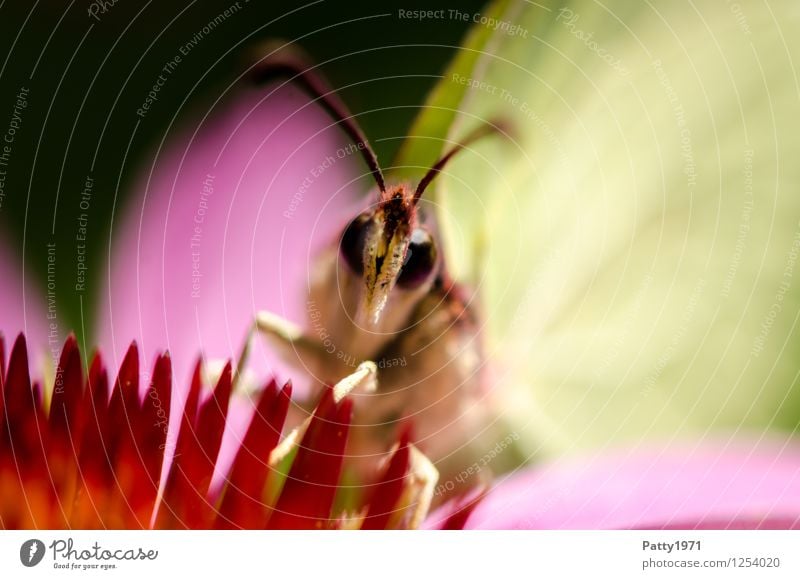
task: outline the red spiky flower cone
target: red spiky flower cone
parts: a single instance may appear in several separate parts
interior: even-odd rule
[[[231,363],[226,364],[210,394],[203,395],[202,362],[197,363],[178,428],[174,459],[165,467],[172,388],[171,362],[168,353],[157,356],[149,385],[141,395],[137,344],[131,344],[110,390],[107,372],[99,355],[93,356],[85,376],[82,359],[74,335],[66,339],[51,390],[31,382],[25,338],[21,334],[13,344],[7,364],[2,336],[0,344],[0,527],[8,529],[31,528],[79,528],[258,529],[404,528],[418,526],[428,507],[436,471],[410,442],[407,432],[386,456],[382,467],[376,463],[376,479],[366,482],[357,506],[346,513],[338,504],[342,472],[347,459],[345,451],[353,410],[348,390],[327,387],[311,416],[302,426],[284,436],[284,426],[291,401],[291,383],[280,387],[272,380],[258,394],[255,411],[220,490],[212,489],[212,479],[218,460],[234,384]]]

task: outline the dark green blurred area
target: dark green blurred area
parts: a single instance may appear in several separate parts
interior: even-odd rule
[[[239,1],[239,9],[196,44],[170,76],[144,120],[135,114],[167,61],[215,17],[236,3],[229,0],[172,3],[120,0],[103,8],[86,0],[33,3],[16,0],[0,7],[0,45],[7,58],[1,74],[0,124],[10,123],[19,91],[27,88],[27,105],[13,143],[0,214],[0,226],[13,251],[24,257],[26,275],[45,285],[48,242],[57,244],[55,280],[58,316],[80,335],[91,330],[92,306],[101,290],[113,210],[118,220],[133,178],[150,148],[159,143],[178,112],[172,131],[186,118],[218,95],[243,69],[245,53],[268,38],[296,39],[320,66],[334,87],[358,84],[339,93],[354,113],[361,114],[361,123],[383,162],[388,164],[424,98],[455,51],[471,23],[447,18],[420,20],[398,18],[398,10],[450,8],[439,2],[387,2],[363,4],[328,1],[293,5],[275,2]],[[86,290],[76,292],[78,216],[87,212]],[[94,179],[88,211],[79,205],[88,174]],[[477,13],[483,3],[478,0],[461,1],[459,10]],[[82,295],[84,320],[79,316]]]

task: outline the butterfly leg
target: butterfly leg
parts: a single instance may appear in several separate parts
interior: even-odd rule
[[[257,313],[240,355],[237,370],[237,376],[244,370],[256,333],[265,337],[281,358],[297,368],[321,381],[333,383],[354,370],[333,354],[332,354],[319,337],[304,332],[302,328],[292,322],[270,312],[262,311]]]

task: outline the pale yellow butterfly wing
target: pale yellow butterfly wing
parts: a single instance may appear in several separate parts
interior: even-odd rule
[[[747,429],[795,429],[800,415],[798,384],[800,269],[796,262],[800,239],[800,90],[797,79],[799,9],[788,2],[751,6],[714,2],[651,5],[619,1],[604,4],[515,2],[493,6],[497,27],[471,70],[450,70],[441,82],[463,91],[448,137],[454,141],[480,122],[503,117],[514,129],[512,142],[486,141],[461,154],[438,180],[430,202],[436,206],[450,271],[474,288],[483,312],[494,386],[502,395],[502,410],[533,450],[568,451],[654,438],[694,437]]]

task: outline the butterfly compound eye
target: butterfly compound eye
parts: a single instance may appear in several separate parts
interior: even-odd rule
[[[437,251],[433,238],[427,230],[420,228],[413,230],[405,262],[397,281],[398,285],[407,289],[412,289],[420,285],[430,278],[436,265]]]
[[[369,216],[363,213],[351,221],[345,230],[341,241],[340,250],[342,256],[350,268],[357,274],[362,274],[364,269],[363,264],[363,256],[366,234],[370,220]]]

